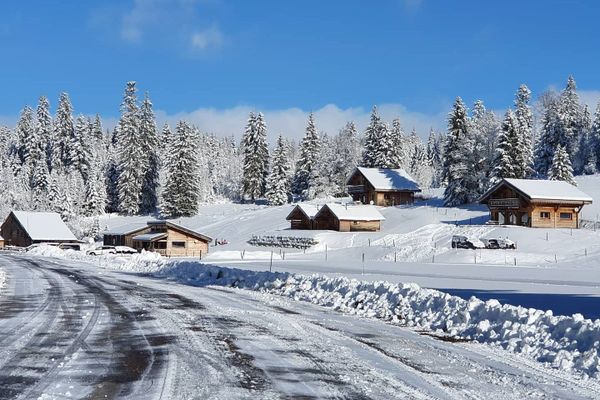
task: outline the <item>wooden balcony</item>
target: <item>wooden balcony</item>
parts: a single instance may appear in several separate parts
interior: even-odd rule
[[[365,185],[347,185],[347,190],[348,194],[359,193],[364,193],[365,191]]]
[[[521,207],[521,203],[519,198],[499,198],[497,199],[490,199],[488,203],[489,207],[492,208],[516,209],[518,209]]]

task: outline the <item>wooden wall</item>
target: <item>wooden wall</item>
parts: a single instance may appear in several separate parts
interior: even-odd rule
[[[579,216],[572,206],[557,206],[559,207],[552,206],[534,205],[532,208],[531,215],[532,227],[547,228],[578,228],[579,224],[578,225]],[[572,219],[560,219],[560,213],[568,213],[572,214]],[[546,219],[541,218],[541,212],[547,212],[550,214],[550,218]]]
[[[6,245],[25,247],[29,246],[33,243],[29,237],[16,218],[15,218],[11,212],[7,218],[2,225],[0,229],[0,235],[4,238]]]

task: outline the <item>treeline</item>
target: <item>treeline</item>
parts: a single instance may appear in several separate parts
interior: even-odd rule
[[[478,99],[470,112],[458,97],[448,117],[448,128],[445,135],[430,131],[427,142],[423,142],[415,130],[406,134],[399,119],[384,121],[374,106],[368,127],[360,134],[351,120],[335,134],[320,131],[313,115],[309,115],[304,136],[298,144],[280,135],[271,149],[267,140],[268,123],[260,112],[250,114],[240,143],[232,137],[218,137],[199,130],[187,121],[179,121],[175,127],[157,126],[149,94],[138,100],[136,82],[127,82],[117,126],[113,130],[103,129],[100,117],[75,116],[68,94],[61,94],[55,114],[51,114],[48,98],[40,97],[36,110],[26,106],[14,128],[0,127],[0,187],[2,191],[1,214],[5,215],[11,209],[59,211],[65,220],[111,212],[129,215],[158,213],[166,217],[194,215],[200,203],[222,201],[254,201],[264,198],[269,204],[278,205],[294,200],[345,195],[345,180],[355,166],[404,168],[424,187],[444,187],[446,205],[458,205],[474,201],[497,180],[503,178],[545,178],[566,180],[574,183],[572,172],[590,174],[600,170],[600,106],[592,118],[588,109],[579,101],[574,80],[571,76],[561,93],[547,92],[540,96],[534,109],[531,104],[531,92],[524,84],[518,89],[513,107],[500,119]]]

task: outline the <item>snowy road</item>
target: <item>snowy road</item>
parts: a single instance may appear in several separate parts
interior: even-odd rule
[[[564,399],[600,399],[600,386],[596,380],[581,380],[571,375],[553,370],[504,351],[473,343],[453,343],[374,320],[340,314],[324,308],[264,294],[226,288],[186,286],[142,276],[100,270],[88,264],[19,256],[0,256],[0,269],[7,273],[7,283],[0,298],[0,398],[80,398],[199,399],[271,398],[486,399],[495,397],[501,399],[547,398]]]

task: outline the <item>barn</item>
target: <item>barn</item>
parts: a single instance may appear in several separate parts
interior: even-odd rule
[[[317,213],[319,209],[317,205],[301,203],[295,206],[290,213],[286,218],[291,224],[291,229],[295,229],[306,230],[314,229],[314,217]]]
[[[103,244],[111,246],[126,246],[133,247],[133,237],[150,231],[150,226],[145,222],[139,223],[128,224],[113,228],[103,232]]]
[[[314,218],[314,229],[325,230],[334,230],[342,232],[359,231],[379,231],[381,228],[381,222],[385,219],[375,206],[369,205],[332,204],[323,205]]]
[[[407,204],[413,204],[415,193],[420,192],[421,190],[415,180],[403,169],[396,169],[374,168],[357,167],[349,177],[346,182],[348,195],[352,196],[354,201],[359,201],[365,204],[373,204],[379,206],[391,206]]]
[[[38,243],[80,243],[61,218],[59,213],[47,212],[12,211],[7,217],[0,228],[0,234],[4,239],[6,245],[22,247],[26,247]]]
[[[503,179],[492,187],[480,198],[479,202],[488,206],[490,213],[490,222],[505,225],[514,225],[544,228],[578,228],[580,223],[580,213],[584,205],[592,203],[592,198],[574,186],[564,181],[517,179]]]
[[[209,253],[209,248],[212,238],[180,225],[167,221],[150,221],[146,224],[149,229],[133,236],[132,239],[133,247],[139,251],[144,250],[157,252],[165,256],[186,256],[201,257]]]

